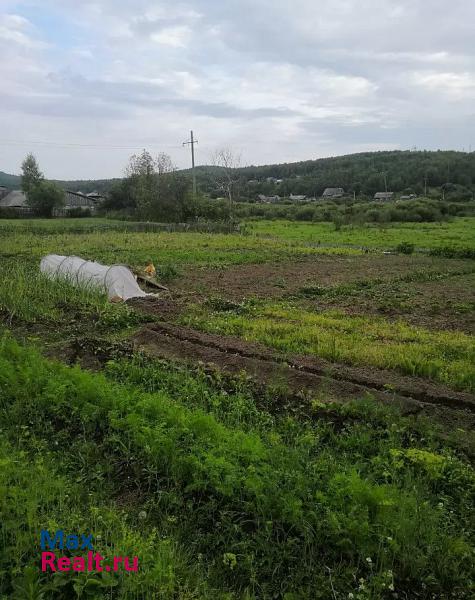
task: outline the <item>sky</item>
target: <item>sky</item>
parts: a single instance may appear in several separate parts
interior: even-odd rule
[[[165,2],[157,0],[0,0],[0,170],[16,174],[27,151],[34,152],[46,177],[64,179],[121,177],[130,156],[145,148],[153,154],[165,151],[179,168],[190,166],[190,147],[181,145],[193,130],[196,136],[196,164],[209,164],[214,151],[226,147],[241,157],[241,165],[289,162],[366,151],[393,149],[475,149],[475,2],[471,0],[201,0]]]

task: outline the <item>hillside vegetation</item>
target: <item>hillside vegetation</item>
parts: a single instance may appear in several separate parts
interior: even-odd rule
[[[451,151],[386,151],[363,153],[291,163],[244,167],[236,170],[242,177],[242,184],[256,179],[258,183],[245,187],[244,193],[271,193],[278,190],[280,195],[297,194],[305,194],[311,196],[320,196],[326,187],[339,187],[371,196],[385,188],[384,173],[388,189],[397,192],[411,190],[415,193],[423,193],[426,181],[429,188],[439,187],[447,183],[472,189],[475,182],[475,152],[470,153]],[[56,181],[63,187],[85,192],[108,192],[118,179]],[[199,188],[205,193],[213,192],[215,187],[213,175],[219,167],[201,166],[196,168]],[[20,187],[20,177],[0,172],[0,184],[9,187]],[[266,178],[284,179],[281,184],[267,183]]]

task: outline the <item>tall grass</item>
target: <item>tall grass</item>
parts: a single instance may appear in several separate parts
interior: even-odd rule
[[[108,381],[103,377],[45,361],[35,352],[18,346],[7,337],[0,344],[1,430],[9,443],[34,456],[47,455],[57,464],[55,477],[74,476],[87,493],[102,489],[112,505],[126,495],[138,498],[145,514],[143,524],[128,510],[122,527],[104,508],[88,515],[78,496],[77,509],[69,514],[70,501],[65,501],[64,483],[52,484],[49,490],[38,483],[34,506],[48,507],[30,511],[26,537],[13,556],[4,552],[2,559],[7,577],[1,591],[8,596],[24,568],[32,563],[33,555],[27,550],[32,531],[43,525],[90,527],[126,553],[135,549],[146,558],[143,579],[147,596],[160,588],[159,578],[167,568],[179,578],[169,597],[181,597],[175,590],[191,583],[182,566],[192,562],[206,598],[206,588],[219,590],[222,598],[323,598],[356,596],[374,600],[391,595],[393,590],[402,597],[469,598],[473,571],[473,545],[470,515],[475,484],[474,470],[453,452],[443,448],[432,433],[389,411],[369,404],[327,409],[310,427],[287,418],[276,428],[246,431],[220,423],[213,415],[186,405],[186,395],[176,399],[164,388],[147,393]],[[14,514],[7,524],[8,539],[13,540],[17,529],[25,531],[19,494],[15,512],[7,495],[7,509]],[[173,549],[155,571],[150,563],[160,551],[159,539],[171,539]],[[114,597],[133,597],[122,580]],[[140,537],[118,533],[130,527],[142,533]],[[159,536],[149,549],[147,534],[154,531]],[[74,498],[76,487],[71,484],[66,493]],[[72,598],[60,589],[55,598]],[[100,516],[111,526],[103,528]]]
[[[108,328],[120,328],[137,324],[146,319],[124,304],[110,304],[106,292],[89,285],[75,285],[66,278],[51,279],[39,271],[38,265],[10,260],[0,264],[0,315],[7,324],[17,320],[27,323],[41,322],[45,324],[57,323],[57,328],[66,330],[71,323],[83,320],[84,328],[93,322],[99,327]]]
[[[197,308],[181,319],[184,323],[208,332],[239,336],[249,341],[258,341],[285,353],[310,355],[338,362],[396,370],[404,374],[425,377],[468,391],[475,391],[475,345],[473,336],[459,332],[431,331],[401,322],[390,322],[380,317],[353,316],[335,311],[316,313],[291,304],[279,304],[253,303],[246,314],[225,313]]]

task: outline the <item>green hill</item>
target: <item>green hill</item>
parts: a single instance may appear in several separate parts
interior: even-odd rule
[[[470,153],[451,151],[385,151],[363,153],[290,163],[243,167],[237,170],[241,177],[241,188],[245,196],[254,197],[257,193],[286,195],[293,194],[304,194],[308,196],[320,196],[326,187],[341,187],[350,192],[372,196],[375,192],[387,189],[396,192],[423,193],[425,187],[434,188],[450,183],[467,189],[467,193],[475,188],[475,152]],[[113,179],[57,181],[64,188],[87,192],[95,191],[106,193],[119,178]],[[196,167],[199,188],[204,192],[213,193],[216,187],[213,175],[217,168],[205,165]],[[0,184],[12,188],[20,188],[20,177],[0,172]],[[283,180],[278,183],[271,179]]]
[[[450,183],[470,189],[475,187],[475,153],[448,151],[387,151],[385,152],[372,152],[291,163],[259,166],[251,166],[239,169],[248,195],[252,195],[257,193],[286,195],[293,194],[304,194],[308,196],[320,196],[326,187],[342,187],[347,191],[365,194],[372,197],[377,191],[391,190],[391,191],[423,194],[426,184],[429,189]],[[213,178],[208,167],[198,167],[197,177],[202,189],[207,190],[211,187]],[[269,180],[272,178],[283,181],[279,183]]]

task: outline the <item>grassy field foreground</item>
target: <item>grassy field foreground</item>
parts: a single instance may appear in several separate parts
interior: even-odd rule
[[[276,419],[254,407],[244,386],[231,397],[206,377],[177,376],[164,367],[165,377],[147,378],[147,365],[115,362],[109,366],[109,379],[52,363],[4,336],[0,344],[0,365],[2,461],[0,496],[2,520],[1,591],[6,598],[26,586],[56,598],[101,596],[112,586],[120,597],[243,597],[330,598],[332,592],[362,598],[400,597],[469,598],[473,564],[471,511],[475,486],[474,472],[449,444],[442,445],[434,429],[368,403],[336,407],[315,405],[316,421],[307,425],[288,418]],[[141,556],[142,568],[138,577],[70,576],[45,577],[24,566],[38,564],[37,529],[47,526],[54,528],[66,523],[68,528],[93,531],[103,555],[135,553]],[[239,411],[241,426],[231,417]]]
[[[40,600],[101,599],[252,599],[465,600],[473,597],[475,553],[474,533],[475,473],[467,440],[470,432],[448,427],[444,430],[424,417],[402,413],[369,397],[334,405],[318,395],[309,398],[305,415],[277,405],[275,388],[255,385],[246,375],[231,376],[196,365],[156,359],[135,350],[129,338],[147,322],[168,317],[140,313],[125,304],[112,305],[100,291],[76,288],[68,281],[52,282],[38,272],[39,256],[48,252],[77,254],[103,261],[143,265],[149,256],[173,278],[182,270],[204,266],[218,272],[239,266],[317,258],[320,252],[340,253],[355,261],[363,252],[346,247],[312,248],[306,240],[262,236],[183,233],[161,234],[110,230],[90,231],[69,229],[66,221],[48,221],[42,233],[8,230],[0,235],[0,598]],[[188,302],[177,318],[196,328],[260,342],[283,353],[297,353],[418,376],[465,391],[474,391],[474,337],[454,327],[447,331],[364,314],[351,314],[331,308],[332,298],[370,297],[386,280],[371,270],[372,253],[366,255],[369,280],[353,280],[350,265],[346,269],[348,281],[306,286],[279,300],[247,298],[230,302],[202,289],[199,302]],[[138,573],[44,574],[39,571],[39,530],[93,533],[95,548],[109,560],[112,555],[139,556]],[[422,258],[410,257],[389,278],[392,284],[410,287],[435,279],[449,291],[453,275],[471,282],[472,262]],[[89,344],[105,356],[93,372],[53,360],[53,355],[66,362],[69,348]],[[310,308],[315,297],[325,299],[326,309]]]

